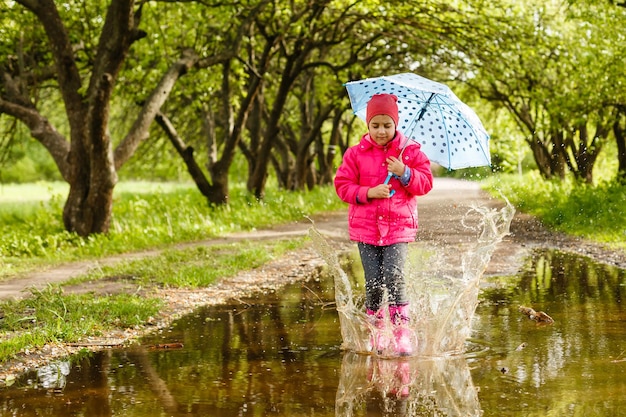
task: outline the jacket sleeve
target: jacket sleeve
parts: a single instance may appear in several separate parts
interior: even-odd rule
[[[337,171],[334,182],[335,187],[338,197],[345,202],[350,204],[367,203],[367,192],[369,187],[360,185],[360,181],[357,163],[357,157],[353,148],[350,148],[344,153],[343,160]]]
[[[411,158],[404,163],[411,169],[411,174],[409,182],[404,188],[411,194],[418,196],[424,195],[431,191],[433,186],[433,176],[430,167],[430,161],[426,155],[421,150],[419,145],[417,144],[409,148],[411,152],[407,152]]]

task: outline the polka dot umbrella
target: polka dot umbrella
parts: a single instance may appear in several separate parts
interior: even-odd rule
[[[491,166],[489,148],[489,136],[475,112],[458,98],[447,86],[412,73],[403,73],[395,75],[372,78],[349,82],[345,84],[355,114],[362,119],[366,120],[366,106],[372,96],[381,93],[394,94],[398,97],[399,119],[398,128],[408,138],[420,144],[422,150],[432,161],[450,170],[470,167]]]

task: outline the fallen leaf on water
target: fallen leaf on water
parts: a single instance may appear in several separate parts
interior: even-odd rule
[[[549,315],[542,311],[536,311],[530,307],[520,306],[519,311],[527,315],[530,319],[540,323],[551,324],[555,322]]]
[[[167,343],[165,344],[159,344],[151,345],[150,344],[149,349],[161,349],[165,350],[172,349],[181,349],[184,347],[183,343]]]

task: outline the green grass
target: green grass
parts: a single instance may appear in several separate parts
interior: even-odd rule
[[[4,316],[0,323],[0,363],[12,358],[18,353],[27,349],[34,349],[53,342],[75,342],[84,337],[100,335],[111,329],[122,329],[143,324],[152,316],[157,314],[161,303],[158,299],[141,297],[137,295],[121,294],[110,296],[96,296],[92,294],[66,294],[57,286],[50,286],[43,290],[33,290],[31,296],[18,301],[6,301],[0,304],[0,308]]]
[[[257,268],[274,259],[281,257],[284,253],[302,246],[305,241],[304,237],[299,239],[277,240],[259,242],[245,241],[234,243],[209,246],[199,246],[185,249],[167,250],[156,256],[124,262],[94,270],[85,275],[67,281],[66,286],[89,281],[96,281],[113,277],[119,277],[138,286],[155,286],[177,288],[199,288],[208,286],[221,279],[236,275],[239,271]]]
[[[133,184],[133,190],[120,185],[114,197],[113,218],[109,234],[82,238],[65,231],[61,219],[63,199],[59,194],[46,200],[21,203],[18,207],[13,203],[0,204],[0,225],[0,278],[62,262],[89,259],[154,248],[166,248],[176,243],[197,241],[239,231],[247,231],[293,221],[306,221],[306,217],[322,211],[331,211],[345,208],[345,204],[338,199],[332,187],[319,187],[310,192],[286,192],[268,188],[264,201],[258,201],[247,194],[242,187],[232,187],[229,206],[211,207],[197,190],[189,184],[175,186],[158,185],[158,192],[153,191],[155,186]]]
[[[608,245],[614,248],[626,249],[626,220],[624,204],[626,200],[626,186],[615,182],[603,182],[593,186],[572,181],[545,181],[534,171],[523,176],[513,175],[497,175],[485,182],[485,187],[494,196],[500,198],[504,195],[519,210],[533,215],[541,219],[545,225],[555,230]]]

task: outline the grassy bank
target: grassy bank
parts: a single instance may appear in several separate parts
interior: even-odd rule
[[[39,348],[48,343],[76,343],[91,337],[105,336],[111,331],[144,326],[152,320],[164,306],[151,290],[155,288],[182,288],[189,289],[206,287],[219,280],[233,276],[241,271],[259,267],[271,260],[280,257],[290,250],[297,248],[305,242],[305,238],[258,242],[245,241],[231,244],[165,250],[159,255],[147,258],[121,262],[112,266],[98,268],[84,275],[69,280],[62,285],[49,286],[42,290],[32,289],[30,296],[17,301],[7,301],[0,303],[3,316],[0,322],[0,364],[15,357],[18,353]],[[87,281],[95,291],[99,286],[99,282],[114,283],[127,289],[110,295],[100,294],[96,291],[83,294],[64,293],[64,285],[76,285]]]
[[[515,175],[499,175],[492,177],[485,182],[485,187],[494,196],[500,198],[504,195],[519,210],[533,215],[541,219],[545,225],[555,230],[601,243],[616,249],[626,249],[626,219],[624,205],[626,198],[626,186],[611,182],[591,186],[570,181],[545,181],[534,171],[523,176]]]
[[[155,248],[165,248],[177,243],[198,241],[232,232],[251,230],[293,221],[307,221],[307,217],[319,212],[335,210],[345,208],[345,204],[338,200],[332,187],[317,188],[310,192],[284,192],[269,187],[264,201],[258,201],[248,195],[242,187],[235,187],[231,191],[230,202],[228,206],[211,207],[192,184],[172,186],[172,184],[122,183],[115,190],[112,226],[108,235],[94,235],[84,239],[64,231],[61,215],[65,195],[54,194],[48,199],[0,202],[0,260],[0,278],[57,263],[85,259],[93,259],[123,253]]]
[[[0,198],[0,221],[3,225],[0,235],[0,274],[4,279],[31,270],[70,261],[93,259],[124,253],[157,248],[164,249],[160,255],[101,268],[67,282],[72,285],[82,281],[115,280],[141,290],[142,294],[121,294],[109,296],[64,294],[62,286],[51,286],[44,291],[33,290],[31,297],[18,301],[0,302],[0,310],[4,316],[0,323],[0,364],[21,352],[36,349],[47,343],[62,342],[75,342],[86,337],[103,335],[111,330],[144,324],[160,308],[160,300],[148,297],[150,287],[181,288],[204,288],[219,279],[235,275],[240,271],[258,267],[305,243],[305,237],[274,242],[245,242],[188,249],[172,249],[175,244],[203,240],[232,232],[253,230],[281,223],[303,221],[317,213],[345,208],[331,187],[319,188],[311,192],[291,193],[268,189],[266,199],[261,202],[249,197],[242,188],[233,190],[229,206],[211,208],[192,185],[120,184],[116,192],[112,226],[109,234],[83,239],[64,231],[61,220],[63,196],[51,191],[48,197],[44,191],[32,192],[33,186],[29,185],[28,191],[13,190],[9,195],[21,198]],[[26,197],[31,191],[33,198]]]

